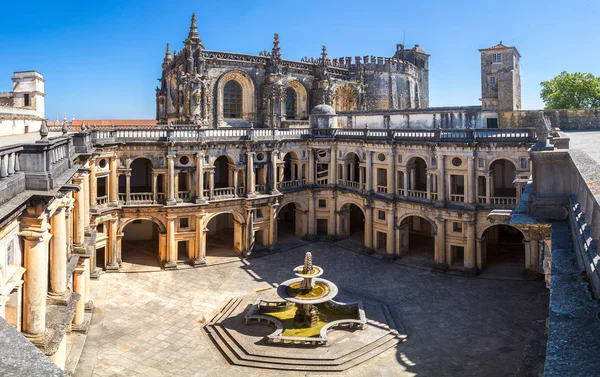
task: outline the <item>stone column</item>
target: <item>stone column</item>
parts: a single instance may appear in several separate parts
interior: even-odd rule
[[[479,271],[481,271],[483,267],[483,263],[484,259],[482,243],[485,240],[478,238],[476,240],[476,257],[477,263],[476,263],[478,272]]]
[[[386,246],[386,259],[391,260],[395,259],[395,231],[394,233],[395,225],[394,223],[395,221],[394,211],[388,211],[387,218],[387,232],[386,237],[387,235]]]
[[[446,249],[445,236],[445,220],[443,217],[439,217],[438,220],[437,232],[435,238],[435,248],[434,257],[436,265],[446,265],[446,254],[445,247]]]
[[[285,167],[283,163],[279,163],[277,167],[278,173],[278,185],[280,188],[281,184],[281,183],[284,179],[284,167]]]
[[[373,249],[373,223],[372,208],[369,204],[364,207],[365,217],[365,226],[364,241],[366,249]]]
[[[65,208],[62,206],[57,208],[51,220],[51,227],[52,235],[50,255],[50,294],[53,295],[60,296],[64,295],[67,290],[67,238],[66,223]]]
[[[427,195],[427,199],[430,200],[431,198],[431,191],[432,193],[431,184],[432,184],[431,179],[431,173],[426,173],[426,177]]]
[[[198,204],[202,203],[206,203],[206,199],[204,197],[204,153],[196,153],[196,203]]]
[[[376,182],[374,182],[372,162],[372,152],[367,150],[366,155],[366,186],[366,190],[370,192],[374,190],[373,187]]]
[[[489,206],[491,203],[491,177],[489,173],[488,174],[486,177],[486,204]]]
[[[438,200],[443,201],[447,201],[447,194],[445,174],[445,157],[440,151],[437,155],[438,173],[439,177],[438,178],[439,189],[438,196]]]
[[[125,173],[126,181],[126,198],[125,202],[126,204],[130,204],[131,200],[131,187],[130,189],[131,172],[129,171]]]
[[[409,188],[409,168],[407,164],[406,170],[403,175],[404,181],[404,196],[407,197],[409,196],[408,192]]]
[[[75,314],[73,320],[73,325],[80,326],[84,324],[85,306],[84,298],[85,292],[85,275],[84,266],[80,265],[73,271],[73,288],[76,293],[80,294],[80,298],[77,303],[75,309]]]
[[[389,160],[389,165],[387,171],[387,180],[388,194],[395,195],[396,195],[397,191],[397,188],[395,182],[395,153],[393,153],[388,156]]]
[[[48,243],[51,237],[48,231],[48,225],[45,221],[31,227],[22,229],[20,234],[23,238],[24,246],[24,267],[27,269],[24,275],[23,296],[23,331],[28,338],[34,343],[39,343],[43,340],[46,329],[46,303],[48,288]],[[38,219],[31,219],[35,221]]]
[[[213,200],[214,196],[214,174],[215,176],[214,170],[211,170],[208,172],[209,176],[209,200]]]
[[[416,190],[416,181],[415,183],[416,177],[416,166],[412,166],[414,167],[410,170],[410,189],[412,190]]]
[[[277,154],[280,153],[276,150],[271,151],[271,193],[272,195],[276,195],[280,193],[278,190],[278,179],[277,158]]]
[[[107,272],[116,272],[119,270],[118,255],[118,242],[117,238],[118,218],[112,218],[105,224],[108,224],[108,237],[107,244],[109,259],[106,269]]]
[[[200,213],[195,214],[196,222],[195,226],[196,232],[196,257],[193,262],[194,266],[202,265],[206,264],[205,255],[206,257],[206,230],[202,223],[203,217],[204,215]]]
[[[467,180],[466,184],[467,188],[467,198],[466,202],[472,204],[476,203],[475,188],[475,180],[474,157],[470,156],[467,159],[468,164]]]
[[[234,193],[234,197],[238,197],[238,190],[239,186],[238,181],[238,177],[239,173],[237,168],[234,168],[233,173],[233,179]]]
[[[315,182],[315,162],[314,151],[311,147],[308,150],[308,173],[307,184],[314,184]]]
[[[467,242],[465,250],[464,267],[465,271],[469,273],[476,273],[476,260],[475,225],[475,221],[467,221],[466,224]]]
[[[109,191],[109,206],[118,206],[118,161],[116,156],[110,156],[110,162]]]
[[[174,178],[174,196],[176,201],[179,202],[179,175],[177,171],[175,171]]]
[[[269,248],[273,248],[277,241],[277,209],[279,205],[280,204],[276,203],[274,204],[269,204],[269,225]]]
[[[85,197],[84,192],[83,181],[79,175],[78,177],[73,179],[73,183],[79,185],[79,190],[75,192],[75,213],[74,220],[75,224],[74,229],[74,239],[73,241],[74,245],[80,249],[84,247],[85,217],[85,202],[84,204]]]
[[[175,221],[178,217],[175,215],[167,215],[167,259],[164,264],[164,269],[176,269],[177,267],[176,259],[177,251],[177,247],[175,237]]]
[[[168,176],[167,180],[168,186],[168,191],[167,189],[168,194],[167,205],[175,205],[177,202],[175,195],[176,191],[175,182],[175,172],[174,163],[175,155],[169,154],[167,155],[168,169]]]
[[[334,146],[330,151],[329,173],[329,184],[333,184],[333,185],[337,184],[337,150]]]
[[[316,219],[315,203],[315,199],[313,193],[309,191],[308,194],[308,231],[307,233],[309,237],[315,236],[316,234],[316,230],[315,228],[316,224],[315,217]]]
[[[157,184],[158,174],[153,172],[152,175],[152,192],[153,202],[155,205],[158,201],[158,194],[157,190],[158,190]]]
[[[247,184],[246,193],[247,197],[256,197],[255,188],[255,181],[254,158],[254,152],[247,152]]]
[[[363,189],[365,181],[364,178],[364,172],[363,167],[359,167],[359,181],[360,189]]]
[[[97,203],[97,188],[96,165],[96,158],[92,158],[91,160],[90,158],[90,174],[89,178],[90,182],[89,199],[89,204],[91,207],[95,207]]]

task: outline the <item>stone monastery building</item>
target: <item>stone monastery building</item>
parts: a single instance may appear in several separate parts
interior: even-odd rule
[[[428,268],[479,274],[501,259],[520,264],[531,275],[547,273],[551,249],[551,225],[547,222],[515,220],[515,212],[529,217],[527,201],[544,190],[531,188],[533,146],[557,149],[563,139],[549,127],[574,124],[584,116],[521,111],[519,51],[501,43],[481,51],[481,105],[446,108],[429,108],[429,55],[417,45],[410,50],[399,44],[389,57],[362,56],[330,58],[324,45],[320,57],[290,61],[281,56],[277,33],[271,50],[251,55],[206,50],[193,19],[182,50],[166,49],[156,100],[157,126],[83,126],[77,130],[65,121],[60,127],[41,126],[41,140],[0,148],[1,217],[0,222],[0,315],[61,367],[65,368],[66,332],[85,329],[92,307],[88,282],[106,272],[119,272],[123,263],[135,261],[135,245],[144,244],[164,269],[176,269],[184,264],[203,265],[218,239],[242,257],[264,250],[277,250],[279,240],[286,237],[338,239],[353,238],[366,252],[382,254],[386,259],[412,258]],[[31,79],[39,86],[29,98],[30,106],[43,106],[43,77],[38,73],[15,73],[15,80]]]

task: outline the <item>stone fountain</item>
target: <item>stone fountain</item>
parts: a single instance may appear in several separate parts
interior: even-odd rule
[[[267,336],[268,342],[295,344],[308,344],[321,345],[327,343],[327,330],[339,327],[363,329],[366,319],[361,302],[345,303],[333,301],[339,290],[335,284],[325,279],[319,278],[323,273],[323,269],[313,264],[312,253],[306,252],[303,265],[296,267],[293,271],[297,277],[288,280],[280,284],[277,290],[277,294],[283,301],[258,299],[245,316],[245,323],[267,323],[275,327],[276,331]]]

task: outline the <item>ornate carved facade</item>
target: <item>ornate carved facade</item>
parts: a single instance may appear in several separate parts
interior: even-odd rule
[[[200,124],[214,128],[224,126],[249,126],[275,128],[287,127],[294,120],[306,119],[310,108],[320,104],[332,105],[337,112],[379,110],[394,110],[427,108],[429,104],[428,61],[429,56],[418,45],[410,50],[399,44],[393,57],[358,56],[353,59],[349,57],[330,59],[324,46],[319,58],[303,58],[300,62],[283,60],[279,49],[279,36],[275,34],[272,50],[262,52],[258,55],[248,55],[205,50],[197,31],[195,14],[182,51],[171,52],[168,44],[165,55],[160,86],[156,91],[157,121],[165,123],[185,123],[194,120]],[[230,80],[235,80],[242,86],[243,110],[241,116],[223,113],[223,97],[224,85]],[[294,97],[285,93],[290,90],[295,93],[296,109],[294,113],[286,111]]]

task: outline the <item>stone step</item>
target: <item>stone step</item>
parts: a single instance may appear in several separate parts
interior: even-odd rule
[[[396,345],[400,340],[398,337],[390,336],[388,341],[369,351],[352,358],[343,364],[337,365],[323,365],[291,364],[276,364],[269,362],[252,361],[239,359],[231,349],[227,341],[223,340],[215,330],[215,326],[208,326],[204,328],[227,360],[234,365],[257,368],[268,369],[298,371],[339,372],[346,370],[370,359],[378,355],[388,349]]]
[[[276,351],[273,355],[257,354],[250,354],[224,327],[217,325],[213,326],[214,332],[220,336],[222,340],[228,344],[232,352],[240,359],[250,361],[264,362],[277,364],[294,365],[317,365],[321,366],[326,365],[337,366],[345,363],[356,357],[379,347],[396,338],[396,336],[389,333],[383,335],[365,346],[335,358],[327,357],[317,359],[304,357],[296,357],[289,355],[283,357],[277,356]],[[281,346],[273,345],[272,347],[275,351],[280,347],[282,348],[287,346]]]
[[[210,323],[213,324],[218,323],[229,317],[234,310],[242,303],[245,301],[242,299],[231,299],[226,304],[217,314]]]
[[[229,305],[231,305],[234,299],[230,299],[222,303],[218,308],[218,309],[213,312],[211,317],[207,323],[208,324],[212,324],[217,322],[217,319]]]

